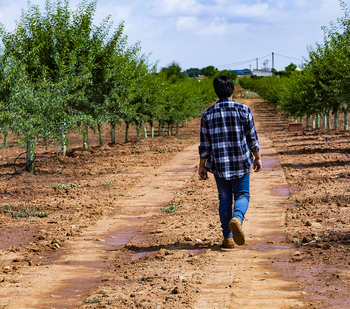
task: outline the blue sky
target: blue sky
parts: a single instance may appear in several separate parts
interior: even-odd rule
[[[330,22],[344,15],[337,0],[112,0],[98,0],[95,18],[96,25],[109,14],[116,27],[123,20],[125,24],[124,32],[128,37],[129,46],[140,40],[143,53],[150,54],[149,59],[150,64],[158,62],[158,68],[166,66],[175,60],[183,70],[193,67],[201,68],[212,65],[220,69],[231,69],[256,68],[256,58],[259,58],[258,63],[259,69],[270,68],[272,63],[271,53],[275,53],[274,65],[279,71],[292,62],[298,65],[302,64],[302,59],[308,55],[307,46],[314,46],[316,42],[322,43],[323,37],[322,26],[328,26]],[[0,0],[0,21],[8,31],[13,31],[15,27],[15,21],[20,19],[21,9],[27,9],[27,0]],[[44,0],[32,0],[31,3],[37,4],[44,10]],[[73,10],[82,1],[70,0],[70,6]],[[350,6],[350,0],[344,1]]]

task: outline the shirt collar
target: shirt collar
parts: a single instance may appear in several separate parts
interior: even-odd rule
[[[224,102],[234,102],[234,100],[229,97],[225,98],[220,98],[217,102],[217,103]]]

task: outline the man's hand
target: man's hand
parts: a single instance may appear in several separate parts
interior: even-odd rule
[[[253,164],[254,172],[258,172],[262,170],[262,163],[261,159],[255,159]]]
[[[208,174],[206,168],[207,167],[201,166],[199,168],[199,173],[200,179],[206,180],[207,178],[208,180]]]
[[[199,175],[200,179],[206,180],[207,178],[208,180],[208,175],[207,170],[205,166],[206,166],[206,163],[207,159],[202,159],[201,157],[199,165]]]
[[[262,164],[261,157],[259,152],[252,152],[254,156],[254,161],[253,166],[254,172],[258,172],[262,170]]]

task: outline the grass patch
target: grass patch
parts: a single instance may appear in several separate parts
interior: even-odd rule
[[[52,188],[64,189],[71,188],[76,188],[80,187],[80,185],[72,184],[64,184],[54,183],[56,184],[52,184]]]
[[[173,204],[168,204],[167,207],[161,208],[160,209],[161,212],[166,213],[171,213],[176,211],[182,206],[180,206]]]
[[[155,146],[152,150],[155,152],[162,153],[172,152],[172,149],[169,147],[162,148],[156,147]]]
[[[111,172],[110,170],[91,170],[87,172],[91,175],[100,174],[107,174]]]
[[[194,193],[192,192],[197,192],[197,190],[189,189],[190,190],[182,191],[174,192],[171,194],[175,195],[190,194]]]
[[[103,183],[99,185],[101,186],[110,186],[115,184],[115,183],[111,181],[112,182]]]
[[[258,94],[254,92],[248,91],[244,90],[246,91],[243,91],[240,95],[241,98],[259,98],[259,95]]]
[[[113,196],[117,197],[133,197],[131,195],[127,195],[121,193]]]
[[[9,205],[5,207],[7,212],[10,213],[13,218],[20,218],[37,217],[42,218],[47,217],[50,213],[51,212],[39,211],[37,210],[35,205],[31,207],[29,206],[31,205],[26,205],[21,209],[18,211],[13,210],[11,206],[12,205]]]

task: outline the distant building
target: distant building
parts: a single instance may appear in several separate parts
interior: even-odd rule
[[[243,76],[252,75],[252,72],[251,71],[247,69],[242,69],[244,70],[231,70],[229,71],[236,72],[238,76],[242,76],[243,74]]]
[[[252,74],[257,76],[260,77],[264,77],[273,76],[273,72],[272,71],[264,70],[254,69],[252,73]]]
[[[199,77],[195,77],[199,80],[201,80],[206,78],[206,76],[202,75],[197,76]]]

